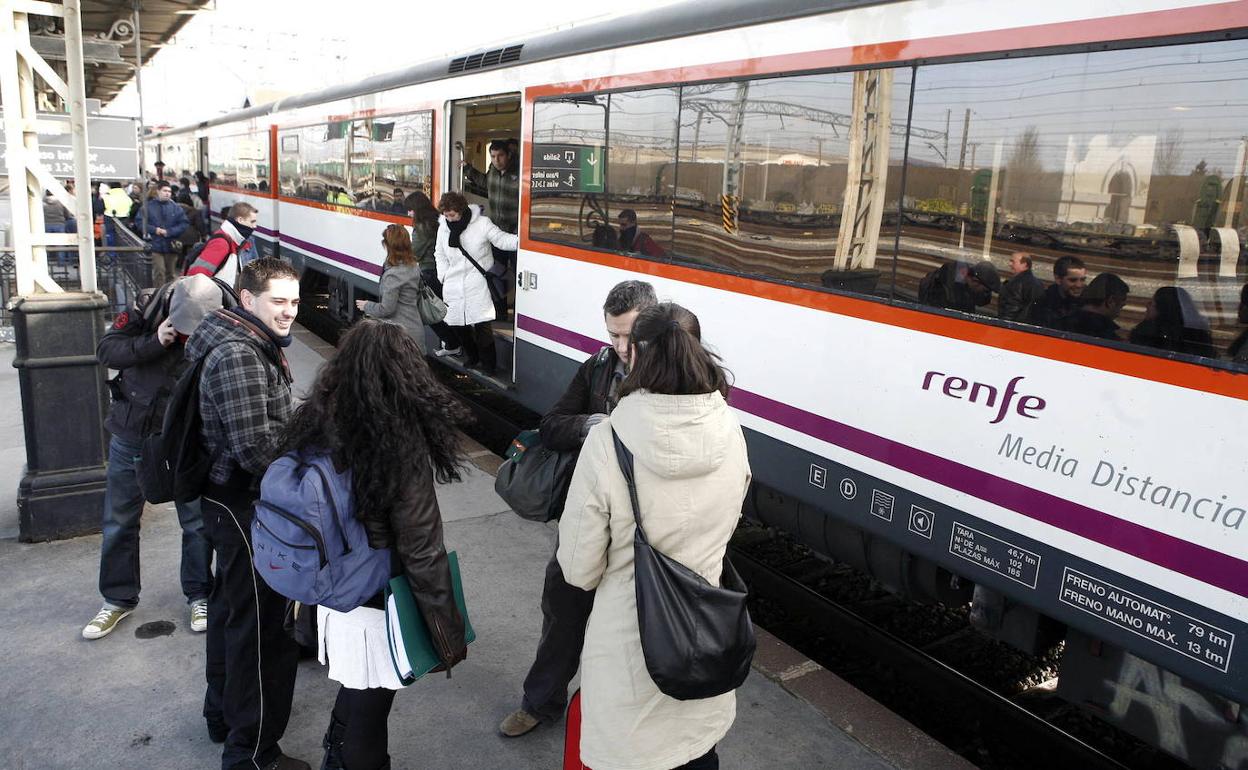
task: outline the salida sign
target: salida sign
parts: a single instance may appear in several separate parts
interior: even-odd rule
[[[534,148],[531,176],[531,189],[535,192],[578,192],[595,193],[603,191],[605,159],[603,148],[595,146],[536,144]]]

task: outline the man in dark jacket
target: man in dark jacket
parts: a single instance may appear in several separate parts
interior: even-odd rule
[[[632,209],[622,209],[619,214],[617,219],[619,227],[618,244],[619,250],[638,253],[651,258],[660,258],[666,255],[664,250],[653,240],[649,234],[639,229],[636,212]]]
[[[208,683],[204,711],[211,739],[225,742],[221,768],[261,768],[265,770],[307,770],[307,764],[283,755],[278,744],[289,719],[299,649],[283,629],[286,601],[255,573],[251,558],[250,532],[260,479],[277,453],[280,432],[293,413],[290,370],[282,349],[288,346],[300,296],[298,274],[287,262],[269,258],[256,260],[241,271],[239,280],[240,308],[216,312],[205,319],[187,345],[187,359],[204,362],[200,380],[200,405],[204,444],[213,461],[202,496],[204,531],[216,557],[217,573],[209,603],[206,673]]]
[[[562,451],[578,451],[590,429],[608,416],[618,401],[618,391],[629,366],[629,343],[633,322],[641,311],[658,302],[653,287],[647,282],[625,281],[612,288],[603,306],[605,321],[610,344],[581,365],[565,393],[541,421],[540,434],[544,445]],[[567,689],[579,666],[586,625],[593,602],[593,593],[566,584],[559,564],[553,554],[546,570],[542,596],[543,628],[535,660],[526,677],[521,708],[507,715],[498,728],[505,737],[517,737],[530,731],[543,721],[554,722],[563,714],[567,701]]]
[[[1014,252],[1011,256],[1010,266],[1012,271],[1012,276],[1002,287],[999,299],[999,317],[1004,320],[1024,321],[1032,305],[1044,292],[1044,283],[1032,273],[1033,260],[1031,255],[1024,252]]]
[[[1028,323],[1049,328],[1058,328],[1063,319],[1075,313],[1079,306],[1079,298],[1085,288],[1087,277],[1086,265],[1077,257],[1067,255],[1058,258],[1054,264],[1054,283],[1031,305],[1026,318]]]
[[[988,305],[991,301],[993,292],[1000,288],[999,275],[994,265],[988,261],[982,261],[974,265],[961,261],[956,261],[941,265],[922,279],[919,290],[919,300],[926,305],[971,313],[975,313],[977,307]]]
[[[518,232],[519,194],[519,166],[514,144],[511,140],[500,139],[491,141],[488,149],[491,161],[488,171],[483,174],[465,161],[461,161],[463,172],[470,183],[487,191],[489,219],[506,233],[514,234]],[[506,278],[508,271],[516,265],[516,252],[503,250],[492,246],[494,264],[490,269],[491,278],[501,297],[507,297],[515,282]]]
[[[105,426],[110,434],[98,586],[105,604],[81,633],[89,641],[107,636],[138,605],[140,588],[139,548],[141,516],[145,505],[136,470],[143,438],[161,425],[168,396],[184,366],[184,342],[210,310],[235,305],[232,290],[205,277],[181,279],[145,295],[139,304],[119,314],[97,346],[97,358],[104,367],[121,371],[109,384],[114,398]],[[203,536],[200,503],[176,503],[182,533],[181,586],[190,607],[190,628],[203,633],[207,623],[207,598],[211,590],[211,549]]]
[[[162,180],[157,186],[157,198],[147,201],[143,225],[145,238],[151,240],[154,285],[161,286],[177,277],[180,251],[173,245],[187,228],[189,223],[181,207],[172,200],[172,192],[170,182]]]
[[[1113,273],[1101,273],[1090,282],[1080,295],[1078,309],[1072,314],[1060,320],[1057,327],[1062,330],[1115,341],[1122,341],[1115,319],[1125,306],[1130,291],[1129,286],[1123,279]]]

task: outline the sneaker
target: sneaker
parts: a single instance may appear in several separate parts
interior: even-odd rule
[[[190,626],[192,631],[198,633],[202,633],[207,630],[208,618],[208,599],[199,599],[191,602],[190,607]]]
[[[538,717],[521,708],[507,715],[499,726],[499,732],[506,737],[519,737],[531,731],[539,725],[541,721]]]
[[[459,356],[462,352],[462,347],[451,348],[447,348],[443,342],[439,349],[434,353],[435,357],[441,358],[451,356]]]
[[[82,634],[84,639],[92,640],[101,638],[111,633],[121,620],[133,612],[134,608],[125,608],[105,603],[90,623],[83,629]]]

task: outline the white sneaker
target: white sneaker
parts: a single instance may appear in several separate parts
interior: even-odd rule
[[[122,619],[133,612],[133,608],[124,608],[105,603],[94,618],[82,631],[83,638],[90,640],[99,639],[111,633]]]
[[[208,599],[198,599],[190,603],[190,626],[192,631],[198,633],[202,633],[207,630],[208,620]]]
[[[437,357],[441,358],[449,356],[456,356],[462,354],[462,347],[451,348],[447,348],[443,342],[439,349],[433,354]]]

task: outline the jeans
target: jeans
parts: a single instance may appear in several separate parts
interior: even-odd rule
[[[265,767],[282,754],[278,744],[289,721],[298,661],[299,647],[283,628],[287,600],[269,587],[253,568],[250,535],[252,504],[250,494],[209,483],[202,497],[206,538],[211,542],[218,564],[217,576],[209,602],[205,671],[207,683],[203,713],[209,725],[229,727],[222,757],[222,769]]]
[[[105,600],[117,606],[132,608],[138,604],[140,589],[140,522],[145,502],[137,480],[136,463],[141,450],[141,444],[114,435],[110,438],[103,521],[103,536],[100,560],[99,589]],[[178,503],[176,507],[182,530],[181,559],[181,585],[188,602],[207,598],[212,591],[211,549],[203,534],[203,523],[199,500],[188,503]]]
[[[568,585],[557,560],[553,555],[546,570],[541,601],[543,627],[535,659],[525,679],[522,705],[525,711],[546,721],[556,721],[563,715],[567,702],[567,687],[579,668],[587,623],[594,600],[594,593]]]

